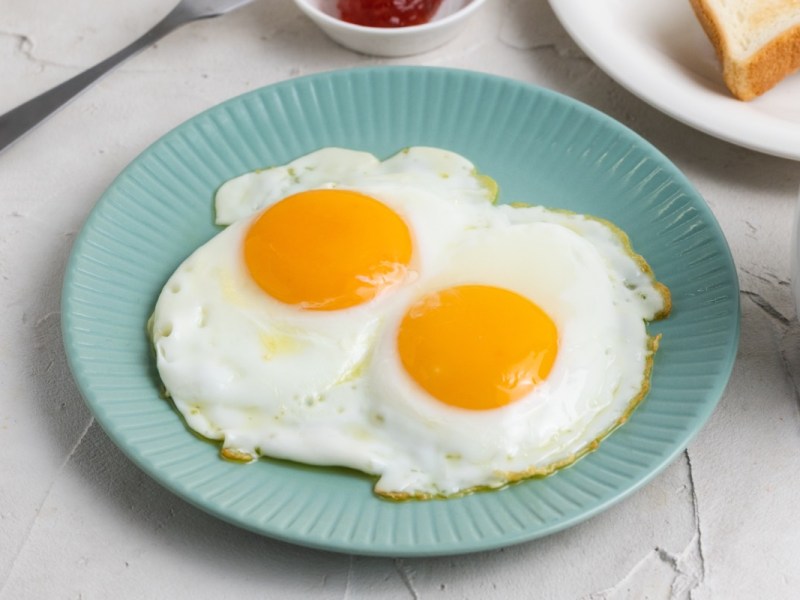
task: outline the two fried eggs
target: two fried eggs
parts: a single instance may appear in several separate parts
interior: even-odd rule
[[[149,327],[162,383],[190,428],[207,438],[222,441],[222,456],[247,461],[263,455],[311,464],[350,467],[376,476],[375,493],[392,498],[448,497],[476,489],[500,487],[518,479],[547,474],[576,460],[625,419],[646,393],[657,340],[648,335],[644,322],[668,315],[670,295],[619,229],[599,219],[537,206],[494,205],[497,187],[465,158],[444,150],[413,146],[381,162],[371,154],[337,148],[319,150],[280,167],[249,173],[226,182],[216,193],[217,223],[228,227],[195,252],[171,275],[158,300]]]

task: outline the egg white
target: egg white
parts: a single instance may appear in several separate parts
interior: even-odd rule
[[[373,154],[340,148],[324,148],[301,157],[287,164],[243,174],[224,183],[215,194],[216,224],[227,225],[253,214],[287,196],[306,190],[338,187],[349,189],[377,186],[387,189],[408,188],[427,191],[456,206],[474,203],[494,202],[497,191],[494,181],[478,174],[472,162],[455,153],[428,147],[410,147],[381,162]]]
[[[597,219],[536,207],[492,206],[496,189],[462,156],[431,148],[410,148],[382,162],[365,153],[330,148],[317,151],[287,165],[243,175],[224,184],[216,194],[217,222],[231,225],[195,252],[169,279],[157,303],[150,327],[162,381],[190,428],[209,438],[222,440],[223,449],[238,457],[274,456],[312,464],[351,467],[377,476],[376,493],[397,498],[451,496],[476,488],[498,487],[516,479],[549,472],[574,460],[622,421],[646,390],[653,345],[644,323],[668,311],[668,295],[617,229]],[[241,259],[241,243],[250,223],[263,210],[289,194],[325,186],[354,189],[386,203],[405,219],[412,233],[414,249],[410,275],[403,284],[362,305],[338,311],[303,311],[270,298],[252,281]],[[559,354],[548,378],[523,399],[500,409],[475,411],[453,408],[430,397],[405,371],[396,352],[397,329],[407,308],[425,293],[461,284],[493,285],[515,291],[544,308],[559,329]]]
[[[540,208],[525,209],[497,206],[484,228],[467,231],[445,271],[419,286],[416,297],[454,286],[470,284],[491,285],[516,292],[540,306],[553,319],[559,332],[559,353],[548,378],[526,396],[502,408],[478,411],[454,408],[430,397],[406,372],[396,352],[397,331],[404,314],[394,315],[380,337],[362,390],[365,398],[372,399],[373,417],[392,440],[407,440],[384,470],[376,488],[379,492],[400,497],[423,495],[449,496],[475,487],[497,487],[523,477],[546,474],[570,462],[621,422],[641,397],[652,352],[652,342],[645,329],[645,320],[653,319],[663,307],[663,294],[641,270],[619,239],[601,222],[582,224],[583,216],[553,213]],[[614,262],[623,266],[623,272],[609,269]]]
[[[190,427],[207,438],[224,440],[224,447],[237,456],[255,456],[269,446],[260,438],[265,428],[287,427],[295,436],[311,434],[316,416],[330,423],[332,413],[339,419],[351,409],[323,401],[331,388],[359,377],[374,345],[375,334],[389,305],[402,302],[411,283],[444,267],[444,256],[462,231],[472,226],[462,208],[465,203],[490,204],[494,191],[475,173],[473,165],[458,155],[422,148],[402,152],[383,163],[367,154],[337,149],[321,150],[284,166],[242,176],[219,188],[216,205],[222,220],[236,217],[236,221],[196,251],[171,275],[158,300],[149,326],[162,382]],[[375,198],[396,211],[410,227],[413,245],[412,261],[404,285],[379,294],[373,301],[338,311],[304,311],[270,297],[252,280],[242,259],[242,243],[253,220],[284,196],[272,193],[265,201],[263,178],[286,194],[323,187],[351,189]],[[271,444],[269,454],[302,460],[302,445],[283,441],[282,451]],[[336,464],[339,459],[319,458],[311,462]],[[302,421],[304,434],[295,433]]]

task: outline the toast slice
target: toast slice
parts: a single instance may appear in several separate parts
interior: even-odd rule
[[[750,100],[766,92],[788,75],[800,69],[800,0],[689,0],[697,17],[714,47],[722,65],[723,79],[734,96],[741,100]]]

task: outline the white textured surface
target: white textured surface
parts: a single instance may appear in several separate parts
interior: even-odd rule
[[[133,58],[0,156],[0,444],[0,600],[52,598],[444,598],[652,599],[795,598],[800,588],[796,500],[800,495],[800,424],[797,389],[800,384],[800,335],[788,280],[792,219],[800,176],[800,164],[740,149],[692,130],[655,111],[615,84],[578,50],[555,19],[545,0],[494,0],[457,40],[432,53],[400,60],[373,59],[337,47],[286,0],[257,0],[254,5],[220,19],[189,25]],[[243,532],[187,505],[144,476],[114,447],[88,413],[68,373],[60,340],[59,298],[64,266],[73,238],[102,191],[129,161],[159,136],[192,115],[231,96],[296,75],[367,64],[419,64],[461,67],[519,78],[556,89],[603,110],[648,138],[683,170],[709,202],[730,242],[742,284],[742,339],[733,378],[715,414],[681,458],[641,491],[598,517],[555,536],[498,551],[450,558],[402,560],[358,558],[303,549]],[[101,59],[137,36],[169,9],[171,2],[148,0],[126,4],[87,0],[5,0],[0,16],[0,114]]]

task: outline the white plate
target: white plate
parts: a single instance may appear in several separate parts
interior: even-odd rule
[[[723,82],[720,68],[712,47],[695,17],[687,0],[550,0],[550,4],[562,24],[580,47],[608,74],[633,93],[663,112],[695,128],[732,143],[784,158],[800,160],[800,73],[790,76],[764,95],[750,102],[733,99]]]

